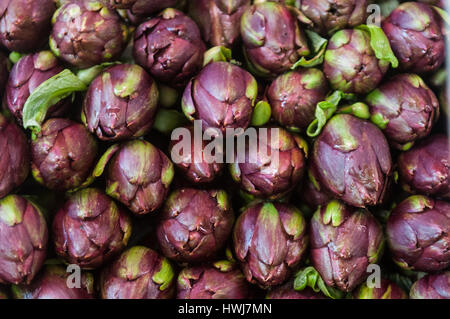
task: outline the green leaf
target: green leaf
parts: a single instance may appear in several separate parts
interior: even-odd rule
[[[261,126],[265,124],[270,120],[271,116],[271,107],[269,103],[265,101],[259,101],[256,105],[254,111],[252,115],[251,124],[253,126]]]
[[[181,113],[175,110],[166,109],[162,108],[158,112],[156,116],[155,121],[153,125],[153,128],[162,133],[168,135],[176,128],[183,126],[189,123],[186,117]]]
[[[336,111],[339,104],[342,99],[351,100],[355,98],[355,94],[348,94],[338,90],[328,96],[326,100],[318,103],[316,107],[315,114],[315,118],[310,124],[307,129],[307,135],[310,137],[314,137],[318,136],[327,122],[332,116]]]
[[[23,56],[24,56],[26,55],[18,52],[11,52],[9,56],[9,60],[14,64],[18,62]]]
[[[320,275],[314,267],[310,266],[305,268],[301,270],[295,275],[294,286],[294,290],[301,291],[308,287],[312,288],[316,292],[322,292],[326,296],[333,299],[341,299],[345,297],[345,293],[335,288],[327,286],[323,280]]]
[[[85,91],[87,88],[86,84],[83,82],[69,70],[66,69],[40,84],[31,94],[24,105],[23,114],[23,125],[25,129],[30,128],[35,133],[40,132],[42,122],[43,122],[46,117],[47,112],[49,108],[61,100],[68,97],[73,93],[79,91]]]
[[[318,34],[314,32],[309,30],[304,30],[309,39],[312,47],[313,55],[307,58],[303,57],[292,66],[291,69],[294,70],[299,67],[303,67],[308,68],[316,66],[322,64],[324,59],[326,48],[327,48],[328,40],[324,39]]]
[[[369,33],[370,37],[370,44],[376,56],[380,60],[386,61],[392,64],[392,68],[397,68],[399,65],[398,59],[397,59],[392,50],[388,39],[381,27],[374,25],[361,25],[355,28]]]
[[[232,58],[232,52],[229,48],[222,46],[216,46],[206,51],[204,55],[204,61],[203,66],[205,66],[209,64],[209,63],[222,61],[225,62],[230,62]]]
[[[369,119],[371,115],[370,114],[369,108],[366,103],[358,102],[353,104],[352,104],[338,109],[337,113],[342,114],[350,114],[362,119]]]

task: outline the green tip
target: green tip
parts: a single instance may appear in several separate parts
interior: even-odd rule
[[[251,121],[251,125],[254,126],[262,126],[266,124],[270,120],[271,116],[271,107],[269,103],[265,101],[259,101],[256,105],[254,109]]]
[[[165,258],[164,257],[161,261],[161,266],[160,270],[153,275],[152,280],[156,283],[160,285],[160,290],[163,291],[167,289],[171,284],[175,275],[174,272],[173,268],[170,262]]]

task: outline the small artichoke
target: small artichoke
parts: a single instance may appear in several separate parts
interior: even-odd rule
[[[141,24],[137,29],[134,36],[134,45],[133,52],[135,61],[144,68],[157,80],[173,86],[180,87],[184,86],[189,80],[194,75],[202,68],[203,60],[203,56],[206,48],[202,40],[198,27],[193,20],[180,11],[170,8],[160,13],[159,15]]]
[[[30,155],[28,142],[26,136],[20,128],[15,124],[6,119],[3,115],[0,114],[0,184],[0,198],[4,197],[25,181],[29,173],[29,167]]]
[[[100,281],[100,294],[103,299],[172,299],[175,293],[175,278],[174,270],[169,260],[150,249],[142,246],[135,246],[122,253],[120,257],[106,268],[102,273]]]
[[[261,129],[257,131],[257,141],[253,147],[246,142],[244,155],[236,152],[234,162],[230,166],[231,175],[235,182],[239,184],[242,190],[254,196],[272,199],[280,198],[288,194],[301,180],[305,171],[307,150],[305,142],[298,136],[290,133],[282,128],[273,127],[266,130],[267,134]]]
[[[398,165],[398,169],[402,185],[405,190],[411,193],[418,193],[426,195],[442,197],[450,200],[450,142],[448,137],[442,134],[437,134],[429,137],[421,141],[409,151],[400,154],[397,161]]]
[[[438,15],[429,5],[416,2],[407,2],[399,5],[382,23],[382,27],[390,42],[393,51],[399,61],[402,70],[421,74],[439,69],[445,60],[445,41],[442,32],[441,19]]]
[[[371,39],[369,33],[358,29],[346,29],[337,32],[331,37],[325,54],[323,70],[331,85],[334,90],[340,90],[347,93],[366,94],[376,88],[389,68],[389,62],[385,60],[379,60],[375,54],[370,44]]]
[[[92,274],[83,272],[80,279],[80,287],[70,287],[71,279],[69,278],[70,274],[62,265],[47,265],[44,269],[30,285],[21,285],[12,287],[12,294],[15,299],[94,299],[94,279]]]
[[[409,197],[400,203],[392,212],[389,218],[386,229],[389,246],[395,263],[399,265],[401,268],[419,271],[432,272],[443,270],[450,266],[450,203],[433,199],[420,195],[415,195]]]
[[[411,288],[410,293],[410,299],[450,299],[450,271],[434,274],[429,274],[415,282]]]
[[[84,100],[82,112],[82,119],[90,132],[96,134],[99,139],[107,141],[115,141],[140,137],[148,133],[152,127],[156,113],[158,102],[159,92],[156,84],[146,71],[137,65],[127,64],[121,64],[109,68],[97,77],[90,85]]]
[[[76,264],[85,269],[93,269],[99,267],[121,252],[127,245],[131,232],[131,222],[128,216],[107,196],[102,191],[93,188],[80,191],[72,195],[55,216],[53,220],[53,237],[56,251],[58,255],[62,257],[70,264]]]
[[[144,21],[149,17],[150,17],[166,8],[173,7],[177,4],[178,0],[109,0],[111,6],[118,9],[126,9],[126,17],[134,24],[138,24]]]
[[[388,144],[382,132],[373,124],[347,114],[340,114],[333,117],[327,124],[321,134],[315,141],[311,161],[311,171],[314,177],[324,189],[327,192],[351,205],[358,207],[373,206],[383,202],[387,190],[390,184],[393,168]]]
[[[7,83],[5,94],[6,100],[6,105],[9,110],[15,117],[18,122],[22,123],[22,115],[24,106],[31,93],[40,85],[45,81],[63,71],[63,68],[55,56],[49,51],[43,51],[36,53],[27,55],[21,58],[12,68],[9,79]],[[70,102],[66,99],[54,104],[47,112],[48,117],[56,117],[63,116],[70,106]]]
[[[51,29],[51,19],[56,7],[54,0],[2,0],[0,3],[0,44],[10,51],[27,52],[31,52],[37,50],[44,44]]]
[[[31,142],[32,156],[32,174],[37,181],[46,187],[53,190],[70,190],[78,187],[85,181],[93,168],[97,155],[97,144],[95,139],[84,126],[80,124],[67,119],[57,118],[46,120],[36,138]]]
[[[253,76],[242,68],[227,62],[216,62],[208,65],[193,79],[189,83],[185,89],[182,101],[182,108],[185,115],[192,121],[201,119],[203,131],[209,128],[219,128],[224,134],[227,128],[241,128],[245,129],[249,126],[251,119],[254,105],[258,92],[257,82]]]
[[[48,232],[46,222],[42,213],[38,207],[26,199],[16,195],[10,195],[0,200],[0,283],[27,284],[31,282],[42,266],[46,256],[48,236]]]
[[[108,164],[106,180],[106,193],[123,204],[134,213],[138,215],[147,214],[156,210],[163,204],[174,175],[174,170],[173,165],[166,155],[160,150],[147,141],[141,140],[135,140],[123,144]]]
[[[218,261],[209,266],[197,266],[185,268],[179,273],[178,280],[177,299],[248,299],[251,295],[251,289],[249,284],[240,270],[230,261]]]
[[[199,26],[204,40],[212,46],[219,46],[232,47],[237,43],[240,38],[240,23],[243,12],[248,8],[251,2],[250,0],[234,0],[230,1],[222,0],[191,0],[189,3],[189,14]]]
[[[50,38],[50,47],[55,55],[76,68],[88,68],[109,61],[113,61],[119,58],[126,45],[128,38],[128,31],[126,26],[121,20],[119,16],[106,2],[95,0],[78,0],[65,3],[57,10],[53,18],[53,29]]]
[[[328,286],[335,287],[343,291],[350,291],[363,282],[368,275],[367,271],[369,264],[377,263],[382,254],[384,246],[384,239],[382,227],[367,209],[356,208],[345,204],[337,200],[333,200],[318,209],[311,220],[310,228],[311,260],[313,266],[320,274],[322,278]]]
[[[162,211],[160,217],[156,232],[159,244],[163,254],[169,258],[179,262],[191,262],[189,263],[202,262],[215,257],[218,252],[223,248],[231,232],[234,220],[234,216],[231,204],[225,191],[219,190],[199,190],[191,188],[183,188],[173,192],[168,198]]]
[[[325,100],[329,89],[328,83],[322,71],[313,68],[302,69],[285,73],[277,77],[268,88],[266,95],[268,101],[272,108],[272,116],[279,124],[292,130],[304,131],[310,123],[314,120],[315,116],[316,105],[320,102]]]
[[[367,283],[364,283],[357,288],[352,293],[354,299],[408,299],[408,295],[396,284],[386,279],[381,279],[380,283],[380,287],[369,287]]]
[[[255,202],[246,208],[238,218],[235,225],[233,235],[234,247],[237,259],[241,262],[242,269],[246,278],[249,282],[257,284],[263,288],[279,285],[285,282],[300,263],[308,245],[308,239],[306,222],[301,212],[295,207],[279,203],[261,202]]]
[[[433,92],[418,75],[412,74],[401,74],[395,76],[384,83],[368,95],[366,99],[370,107],[371,116],[371,120],[384,131],[387,138],[392,145],[399,149],[409,148],[415,141],[428,135],[439,117],[439,103],[437,97]]]
[[[282,4],[274,2],[264,2],[252,5],[243,13],[241,21],[241,35],[244,47],[244,52],[249,64],[251,71],[257,75],[265,77],[274,77],[289,70],[300,58],[310,54],[306,37],[295,16],[288,7]]]

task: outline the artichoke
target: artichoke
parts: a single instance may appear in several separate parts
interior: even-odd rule
[[[88,269],[98,268],[123,250],[126,246],[131,233],[131,222],[128,216],[107,196],[101,191],[93,188],[83,190],[73,194],[55,216],[53,220],[53,236],[55,248],[58,255],[62,257],[70,264],[77,264],[83,268]]]
[[[319,137],[315,140],[311,161],[311,173],[325,191],[353,206],[360,207],[375,205],[382,203],[390,183],[393,168],[388,144],[382,132],[373,124],[347,114],[340,114],[333,117],[327,124]]]
[[[241,271],[230,261],[218,261],[209,266],[197,266],[185,268],[179,273],[178,280],[177,299],[248,299],[251,295],[251,289],[249,284],[246,280]]]
[[[135,140],[123,144],[108,164],[106,180],[106,193],[123,204],[134,213],[138,215],[147,214],[156,210],[163,204],[174,175],[174,170],[173,165],[164,153],[147,141],[139,140]]]
[[[450,142],[448,137],[442,134],[437,134],[429,137],[421,141],[410,150],[401,154],[398,158],[398,169],[402,185],[405,190],[411,193],[418,193],[433,196],[444,197],[450,200]]]
[[[236,44],[240,37],[240,23],[243,12],[249,7],[251,0],[234,0],[230,1],[222,0],[191,0],[189,3],[189,14],[199,26],[204,40],[212,46],[219,46],[232,47]]]
[[[290,133],[282,128],[273,127],[266,130],[267,134],[261,129],[257,131],[257,141],[253,147],[246,142],[244,155],[236,151],[234,161],[230,166],[231,175],[235,182],[239,184],[242,190],[254,196],[272,199],[280,198],[288,194],[301,180],[304,174],[307,151],[307,147],[304,141],[299,137]]]
[[[294,284],[292,280],[282,285],[275,287],[268,292],[265,299],[326,299],[322,294],[316,292],[308,287],[301,291],[294,290],[293,286]]]
[[[174,270],[170,262],[156,252],[148,248],[141,246],[136,246],[127,250],[115,261],[106,268],[102,273],[100,281],[100,294],[103,299],[171,299],[175,293]]]
[[[339,90],[348,93],[366,94],[376,88],[383,78],[389,67],[389,62],[382,59],[379,60],[371,46],[371,38],[368,32],[358,29],[346,29],[336,32],[330,39],[325,55],[323,70],[331,85],[334,90]]]
[[[10,112],[14,115],[18,122],[22,123],[22,115],[24,106],[31,93],[40,85],[47,80],[63,71],[62,67],[55,56],[49,51],[42,51],[37,53],[26,55],[19,60],[13,67],[6,87],[5,96],[6,105]],[[63,116],[72,103],[67,99],[59,102],[50,107],[47,113],[47,117],[56,117]]]
[[[445,272],[436,274],[429,274],[415,282],[411,288],[410,293],[410,299],[450,299],[450,270]]]
[[[15,124],[6,119],[3,115],[0,114],[0,184],[0,198],[5,196],[25,181],[29,173],[29,163],[30,159],[28,142],[26,137],[22,130]]]
[[[46,41],[51,28],[51,19],[56,7],[54,0],[2,0],[0,4],[0,44],[10,51],[29,52],[38,50]]]
[[[299,9],[311,20],[313,30],[323,35],[331,34],[342,29],[355,27],[365,23],[368,16],[367,7],[371,0],[300,0]]]
[[[201,119],[203,131],[209,128],[219,128],[224,134],[227,128],[241,128],[245,129],[249,126],[252,115],[254,105],[258,92],[257,82],[253,76],[242,68],[227,62],[216,62],[208,65],[193,79],[189,83],[185,89],[182,101],[182,108],[185,115],[192,121]]]
[[[352,292],[352,294],[354,299],[408,299],[408,295],[396,284],[386,279],[381,279],[380,287],[369,287],[365,282]]]
[[[178,0],[109,0],[111,6],[118,9],[126,9],[126,15],[129,20],[134,24],[138,24],[143,21],[147,18],[161,11],[166,8],[173,7],[177,4]]]
[[[173,192],[168,198],[161,213],[156,232],[159,244],[163,254],[169,258],[179,262],[202,262],[215,257],[218,252],[223,248],[231,232],[234,220],[233,211],[228,196],[225,191],[219,190],[199,190],[191,188],[183,188]]]
[[[397,7],[382,23],[382,27],[390,42],[393,51],[400,62],[400,66],[403,70],[416,73],[424,73],[434,71],[440,68],[445,59],[445,40],[441,30],[442,26],[441,18],[431,7],[426,4],[415,2],[406,2]]]
[[[310,227],[311,261],[314,267],[328,286],[335,287],[343,291],[350,291],[363,282],[368,275],[367,270],[369,264],[377,263],[382,254],[384,246],[384,239],[382,227],[367,209],[357,208],[347,205],[337,200],[333,200],[316,211],[311,221]]]
[[[134,37],[134,45],[133,52],[135,61],[144,68],[157,80],[168,84],[172,86],[182,87],[202,68],[203,60],[203,55],[206,49],[201,37],[198,27],[193,20],[180,11],[170,8],[160,13],[158,16],[143,23],[136,30]]]
[[[29,284],[39,271],[46,257],[48,234],[47,226],[43,215],[39,208],[25,198],[15,195],[10,195],[0,200],[0,283]]]
[[[159,93],[156,84],[146,71],[137,65],[125,64],[121,64],[109,68],[97,77],[90,85],[84,100],[82,112],[82,119],[89,131],[97,135],[100,140],[113,141],[140,137],[148,133],[152,126],[156,113],[158,102]]]
[[[94,138],[83,125],[67,119],[55,118],[46,121],[36,138],[31,142],[32,158],[32,174],[37,181],[46,187],[53,190],[70,190],[79,187],[86,179],[93,168],[97,155],[97,144]]]
[[[412,146],[415,141],[428,135],[439,116],[439,103],[437,97],[433,92],[418,75],[412,74],[401,74],[395,76],[384,83],[368,95],[366,99],[370,107],[371,116],[371,120],[383,130],[389,141],[393,146],[399,149],[406,149]]]
[[[81,273],[80,283],[81,287],[71,287],[68,285],[70,281],[69,274],[63,266],[59,265],[49,265],[44,269],[30,285],[21,285],[12,287],[12,294],[15,299],[94,299],[94,279],[92,274],[88,273]]]
[[[119,58],[126,45],[128,38],[128,31],[126,26],[121,20],[118,14],[104,2],[96,0],[79,0],[75,1],[70,1],[64,4],[58,9],[53,17],[53,29],[50,38],[50,47],[55,55],[76,68],[86,68],[106,62],[115,60]]]
[[[386,229],[389,246],[395,263],[399,265],[401,268],[428,272],[433,272],[443,270],[450,266],[450,203],[432,199],[428,197],[420,195],[415,195],[409,197],[400,203],[392,212],[389,218]]]
[[[329,89],[327,80],[321,70],[310,68],[308,69],[302,69],[285,73],[277,77],[268,88],[266,95],[268,101],[272,108],[272,114],[274,119],[281,125],[294,130],[304,131],[310,123],[314,120],[315,116],[316,105],[320,102],[325,100]]]
[[[289,70],[302,57],[307,56],[311,53],[308,47],[307,39],[296,18],[289,8],[284,5],[274,2],[264,2],[252,5],[243,13],[241,21],[241,35],[244,47],[244,52],[248,62],[250,70],[256,74],[265,77],[274,77]]]
[[[0,99],[3,95],[4,89],[8,80],[9,75],[8,64],[8,59],[5,54],[0,51]]]
[[[308,245],[306,222],[301,212],[293,206],[286,205],[281,203],[255,202],[246,208],[238,218],[233,233],[234,248],[237,258],[240,262],[245,276],[249,282],[257,284],[263,288],[279,285],[285,282],[296,269],[305,253]]]
[[[202,145],[197,146],[195,142],[195,135],[193,126],[185,129],[189,131],[189,136],[178,139],[172,140],[170,146],[170,151],[175,164],[185,179],[195,184],[208,183],[212,182],[221,172],[223,168],[223,163],[220,161],[216,161],[215,157],[211,158],[205,149],[207,146],[206,140],[202,139]],[[184,138],[190,138],[190,152],[187,152],[183,147],[178,154],[176,152],[178,143],[183,143]],[[216,153],[210,155],[219,155],[217,150]],[[198,154],[201,154],[201,158],[197,158]],[[175,157],[179,159],[179,161],[175,161]],[[197,149],[197,147],[201,146],[201,149]]]

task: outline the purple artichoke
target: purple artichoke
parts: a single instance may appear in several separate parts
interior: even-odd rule
[[[97,155],[97,144],[94,138],[83,125],[67,119],[55,118],[46,121],[36,139],[32,141],[31,145],[32,149],[32,174],[37,181],[46,187],[53,190],[70,190],[78,187],[86,180],[94,166]]]
[[[0,43],[10,51],[29,52],[38,50],[46,41],[51,28],[51,19],[56,7],[54,0],[2,0],[0,3]]]
[[[5,54],[0,51],[0,99],[3,95],[4,89],[8,80],[9,75],[8,64],[8,59]]]
[[[127,9],[126,17],[134,24],[138,24],[155,14],[158,13],[164,9],[171,7],[173,7],[177,4],[178,0],[109,0],[111,6],[118,9]]]
[[[70,287],[69,284],[71,280],[69,279],[70,273],[66,271],[65,267],[58,265],[50,265],[45,267],[45,268],[30,285],[12,286],[12,294],[15,299],[94,299],[94,279],[92,274],[81,272],[80,287]]]
[[[53,220],[53,236],[55,247],[57,254],[65,259],[69,264],[77,264],[83,268],[88,269],[98,268],[123,250],[126,246],[131,233],[131,222],[128,216],[107,196],[102,191],[95,189],[85,189],[72,195],[55,216]]]
[[[372,206],[382,203],[390,183],[393,168],[388,144],[382,132],[372,123],[359,119],[351,115],[341,114],[333,117],[327,124],[319,137],[315,140],[311,161],[311,171],[314,177],[324,189],[327,192],[351,205],[358,207]]]
[[[29,163],[30,159],[28,142],[26,137],[22,130],[15,124],[6,119],[3,115],[0,114],[0,184],[0,198],[1,198],[7,195],[13,190],[24,182],[29,173]]]
[[[322,278],[328,286],[335,287],[343,291],[350,291],[363,282],[368,275],[367,270],[369,264],[377,263],[382,254],[384,246],[384,240],[382,227],[367,209],[355,208],[336,200],[332,200],[318,209],[312,218],[310,226],[311,260],[313,266],[320,274]]]
[[[389,62],[382,59],[378,59],[370,44],[371,39],[369,33],[358,29],[348,29],[339,31],[332,36],[329,42],[325,55],[323,70],[331,85],[334,90],[339,90],[348,93],[366,94],[376,88],[383,78],[389,67]]]
[[[171,299],[175,293],[175,274],[171,264],[167,259],[151,249],[141,246],[135,246],[126,251],[114,262],[107,267],[102,273],[100,281],[100,294],[103,299]]]
[[[328,83],[322,71],[313,68],[309,68],[285,73],[276,78],[269,87],[266,94],[268,101],[272,108],[272,114],[275,120],[281,125],[294,130],[304,131],[310,123],[314,120],[316,107],[319,102],[324,101],[329,90]]]
[[[444,197],[450,200],[450,141],[448,137],[442,134],[438,134],[421,141],[410,150],[401,154],[398,158],[398,168],[403,188],[410,193],[418,193],[433,196]]]
[[[193,126],[185,129],[189,131],[190,145],[190,152],[185,154],[185,150],[183,147],[177,155],[176,151],[178,143],[183,143],[183,139],[188,137],[181,137],[175,140],[172,140],[170,146],[170,151],[172,153],[172,159],[185,179],[195,184],[206,183],[212,182],[221,172],[223,168],[223,163],[215,161],[215,158],[211,158],[205,149],[207,142],[202,139],[201,149],[196,149],[196,144],[194,141],[195,135]],[[196,156],[201,153],[201,157],[196,161]],[[175,157],[179,159],[179,161],[175,161]],[[219,155],[215,153],[210,155]]]
[[[33,91],[42,83],[61,72],[63,68],[51,51],[40,51],[42,52],[27,55],[23,57],[13,66],[6,88],[6,105],[10,111],[21,124],[22,121],[22,114],[25,103]],[[66,99],[57,103],[51,107],[47,113],[48,117],[56,117],[63,116],[70,106],[70,102]]]
[[[134,57],[137,63],[142,66],[157,80],[168,84],[172,86],[182,87],[202,68],[203,60],[203,56],[206,49],[201,37],[198,27],[193,20],[180,11],[170,8],[160,13],[158,16],[143,23],[137,28],[134,38]]]
[[[415,195],[409,197],[395,207],[390,216],[387,225],[387,236],[390,249],[394,260],[401,268],[429,272],[433,272],[443,270],[450,266],[450,203],[433,199],[420,195]]]
[[[365,23],[368,16],[367,7],[371,0],[300,0],[300,4],[299,8],[312,22],[312,28],[317,32],[323,35],[331,34],[342,29],[355,27]]]
[[[369,94],[366,99],[370,107],[371,119],[375,124],[383,130],[389,141],[392,145],[399,149],[407,149],[413,145],[415,141],[428,135],[439,116],[439,103],[437,97],[433,92],[418,75],[412,74],[401,74],[395,76],[380,86]]]
[[[249,6],[251,2],[250,0],[234,0],[230,1],[226,0],[191,0],[189,3],[189,15],[195,20],[199,26],[204,40],[212,46],[220,46],[231,47],[236,44],[240,37],[240,25],[242,14]]]
[[[247,280],[260,286],[266,288],[284,283],[298,266],[306,251],[308,240],[306,222],[301,212],[296,207],[278,203],[263,202],[252,204],[244,210],[237,220],[233,233],[234,247],[237,258],[241,263],[244,274]]]
[[[185,268],[179,273],[178,280],[177,299],[248,299],[251,295],[251,289],[249,284],[246,280],[241,271],[232,263],[228,261],[220,261],[214,263],[210,266],[200,266]]]
[[[234,162],[230,166],[230,170],[232,177],[240,186],[242,190],[254,196],[272,199],[280,198],[292,191],[297,184],[301,181],[305,170],[307,150],[305,143],[301,138],[281,128],[273,127],[267,129],[267,133],[260,129],[256,132],[258,140],[253,148],[249,143],[245,143],[245,152],[243,155],[236,151]]]
[[[227,62],[216,62],[208,65],[193,79],[189,83],[185,89],[182,101],[182,106],[184,114],[192,121],[201,119],[203,131],[209,128],[219,128],[224,134],[227,128],[241,128],[245,129],[249,126],[251,119],[254,105],[258,92],[257,83],[254,77],[242,68]]]
[[[26,199],[16,195],[10,195],[0,200],[0,283],[29,284],[33,279],[40,269],[45,259],[47,249],[48,233],[47,226],[43,215],[38,207]]]
[[[234,220],[233,211],[228,196],[225,191],[219,190],[199,190],[191,188],[185,188],[175,191],[169,196],[161,213],[159,223],[156,231],[159,244],[164,255],[171,259],[181,262],[203,262],[208,259],[214,258],[218,252],[223,248],[231,232]]]
[[[307,287],[303,291],[298,291],[294,290],[293,286],[294,284],[292,280],[280,286],[277,286],[270,290],[266,295],[266,299],[327,299],[323,295],[312,290],[311,288]]]
[[[86,68],[106,62],[115,60],[119,58],[128,40],[128,31],[126,26],[112,8],[104,2],[95,0],[75,0],[66,3],[58,9],[53,18],[53,29],[50,39],[50,47],[54,54],[66,62],[77,68]]]
[[[144,69],[137,65],[125,64],[121,64],[109,68],[95,79],[90,86],[84,100],[82,114],[82,119],[89,131],[96,134],[100,140],[113,141],[141,137],[149,132],[152,126],[156,113],[159,95],[157,85]]]
[[[108,165],[106,180],[106,193],[123,204],[134,213],[138,215],[147,214],[156,210],[163,204],[174,175],[174,170],[173,165],[164,153],[147,141],[139,140],[135,140],[126,143],[121,146],[117,153],[115,153]]]
[[[408,295],[397,285],[395,283],[385,279],[381,279],[380,287],[369,287],[365,282],[352,292],[352,294],[354,299],[408,299]]]
[[[246,10],[242,16],[241,23],[241,35],[244,46],[244,52],[248,61],[249,67],[252,72],[258,75],[266,77],[274,77],[289,70],[302,57],[309,55],[310,51],[308,47],[307,39],[299,25],[295,16],[287,6],[274,2],[264,2],[252,5]]]
[[[450,299],[450,271],[447,271],[439,274],[431,274],[427,275],[415,282],[411,288],[410,293],[410,299]]]
[[[416,2],[406,2],[397,7],[382,23],[382,27],[390,42],[393,51],[400,62],[400,66],[403,70],[416,73],[422,73],[434,71],[440,68],[445,59],[445,43],[441,28],[441,19],[435,11],[429,6],[425,4]]]

